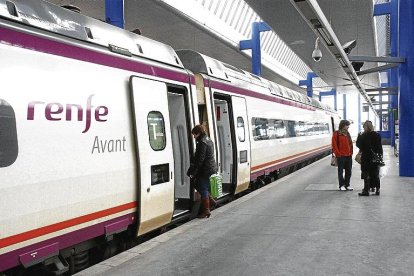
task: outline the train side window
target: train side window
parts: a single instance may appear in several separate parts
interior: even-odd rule
[[[269,139],[268,132],[268,120],[264,118],[252,118],[253,132],[253,136],[254,140],[265,140]]]
[[[298,121],[300,122],[296,122],[295,127],[294,125],[296,136],[302,136],[309,135],[309,126],[304,122]]]
[[[296,137],[295,127],[296,123],[295,121],[289,121],[291,120],[287,121],[287,129],[288,137]]]
[[[159,151],[165,149],[166,145],[165,125],[163,116],[160,112],[156,111],[152,111],[148,113],[147,120],[149,140],[149,141],[151,148],[155,151]]]
[[[269,121],[269,125],[268,132],[270,139],[275,139],[284,138],[286,135],[286,128],[284,124],[283,120],[272,119],[270,120]]]
[[[329,124],[327,123],[323,125],[324,130],[323,133],[324,134],[329,134]]]
[[[238,138],[240,142],[244,142],[245,140],[245,126],[244,121],[242,117],[237,117],[237,128]]]
[[[18,145],[16,125],[16,120],[14,111],[12,107],[4,100],[0,99],[0,167],[7,167],[14,163],[17,158],[18,154]]]

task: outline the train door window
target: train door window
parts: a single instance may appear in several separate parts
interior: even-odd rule
[[[13,108],[4,100],[0,99],[0,168],[9,166],[14,163],[17,158],[18,152],[18,146],[17,135],[15,114]]]
[[[149,140],[151,148],[155,151],[159,151],[164,149],[166,145],[166,141],[165,128],[163,115],[160,112],[156,111],[150,111],[147,118],[148,130]]]
[[[237,117],[237,128],[238,138],[240,142],[244,142],[245,140],[245,126],[244,121],[242,117]]]

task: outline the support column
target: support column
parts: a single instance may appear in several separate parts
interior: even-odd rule
[[[346,106],[346,94],[343,94],[343,119],[347,120],[345,119],[347,119]]]
[[[319,95],[319,101],[323,100],[322,99],[322,97],[327,96],[334,96],[334,109],[337,110],[337,93],[335,88],[334,88],[332,89],[330,90],[332,91],[320,92]]]
[[[383,122],[382,105],[382,91],[379,91],[379,95],[380,109],[381,111],[379,115],[380,121],[380,131],[384,130],[383,129]],[[388,85],[388,83],[381,83],[381,87],[387,87]],[[389,95],[388,97],[390,97]]]
[[[307,79],[305,80],[300,80],[299,82],[299,86],[306,86],[307,88],[307,96],[312,98],[313,96],[313,78],[319,77],[318,76],[316,73],[312,72],[308,72],[307,75]]]
[[[264,22],[253,22],[252,25],[252,39],[248,40],[241,40],[239,46],[241,51],[242,50],[251,49],[252,51],[252,73],[256,75],[261,76],[261,55],[260,36],[260,32],[269,31],[271,30],[270,26]]]
[[[361,108],[362,110],[361,101],[361,96],[362,95],[358,94],[358,133],[362,132],[361,131]]]
[[[125,24],[124,15],[124,0],[105,0],[105,8],[106,22],[112,25],[116,26],[120,28],[124,28]]]
[[[401,34],[399,37],[399,52],[401,56],[406,58],[406,62],[399,67],[399,86],[400,92],[399,97],[399,140],[400,146],[399,155],[400,163],[399,161],[400,176],[414,177],[414,133],[413,129],[414,123],[414,95],[413,91],[414,83],[414,36],[412,35],[414,32],[414,21],[412,20],[414,17],[414,1],[410,0],[401,0],[400,3],[399,31]]]

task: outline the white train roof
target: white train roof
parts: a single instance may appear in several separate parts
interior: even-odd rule
[[[9,20],[38,28],[65,36],[105,47],[114,52],[128,56],[138,56],[158,61],[178,67],[183,68],[182,63],[171,46],[167,45],[119,28],[106,23],[60,7],[42,0],[14,0],[12,1],[0,0],[0,18],[5,18]]]
[[[178,50],[177,53],[186,68],[194,72],[204,73],[205,74],[222,80],[231,82],[236,79],[239,81],[244,81],[258,86],[265,87],[269,90],[271,95],[286,98],[332,112],[337,112],[328,105],[322,103],[315,99],[311,98],[306,95],[260,77],[236,67],[222,62],[192,50]]]

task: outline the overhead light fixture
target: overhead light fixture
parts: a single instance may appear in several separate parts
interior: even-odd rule
[[[352,40],[348,42],[346,42],[346,43],[342,45],[342,47],[345,53],[348,55],[351,53],[352,49],[354,49],[356,46],[356,40]]]
[[[362,69],[361,68],[364,64],[364,62],[351,62],[351,64],[355,71],[358,72]]]
[[[61,5],[61,7],[66,9],[77,13],[81,13],[81,9],[78,7],[73,5],[69,5],[70,4],[66,5]]]
[[[317,62],[319,62],[320,61],[322,57],[322,53],[319,47],[319,37],[317,37],[315,43],[315,47],[312,53],[312,58]]]

